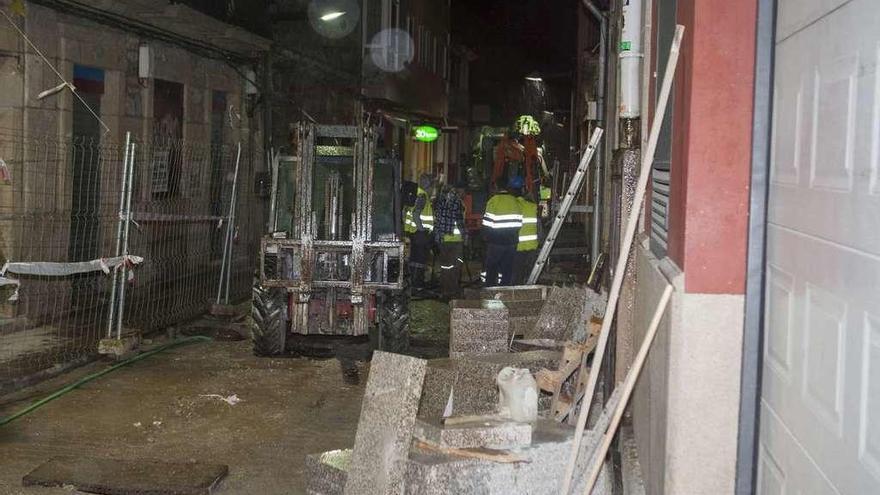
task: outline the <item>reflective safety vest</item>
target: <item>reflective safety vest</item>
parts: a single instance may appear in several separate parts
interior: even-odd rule
[[[541,201],[545,201],[550,200],[552,195],[551,190],[549,187],[545,186],[541,186],[539,192]]]
[[[530,251],[538,249],[538,204],[521,197],[517,198],[522,214],[522,227],[519,229],[517,251]]]
[[[424,206],[420,213],[420,218],[423,228],[429,232],[433,230],[434,224],[433,207],[426,191],[418,186],[417,194],[417,198],[424,200]],[[418,226],[414,218],[414,206],[407,206],[404,210],[404,232],[411,234],[417,232]]]
[[[483,230],[486,236],[487,242],[491,244],[501,244],[514,245],[518,243],[518,233],[523,224],[523,218],[517,198],[507,192],[497,194],[488,201],[482,221]]]

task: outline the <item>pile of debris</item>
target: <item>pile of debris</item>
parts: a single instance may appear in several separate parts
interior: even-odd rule
[[[571,406],[577,393],[583,393],[589,371],[582,366],[584,354],[594,350],[605,302],[602,296],[582,287],[522,286],[484,289],[466,294],[467,299],[451,302],[449,358],[422,360],[395,354],[377,352],[373,358],[354,447],[307,456],[308,493],[316,495],[381,493],[441,494],[456,493],[505,494],[558,494],[576,437]],[[595,410],[593,425],[582,434],[572,488],[582,494],[587,482],[585,474],[610,422],[619,394],[607,399],[605,411]],[[591,493],[610,493],[607,474],[603,471]]]

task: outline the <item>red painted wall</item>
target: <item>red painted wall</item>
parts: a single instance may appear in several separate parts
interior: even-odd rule
[[[686,30],[675,81],[674,94],[672,178],[669,220],[668,255],[685,272],[685,289],[692,293],[742,294],[744,290],[747,232],[752,113],[756,0],[679,0],[677,18]]]

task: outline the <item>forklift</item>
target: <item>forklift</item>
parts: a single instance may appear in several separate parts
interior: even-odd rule
[[[377,129],[369,126],[333,126],[299,122],[294,128],[292,147],[294,155],[273,157],[269,233],[262,238],[252,306],[253,325],[252,338],[254,353],[259,356],[276,356],[288,353],[339,358],[368,359],[373,349],[403,353],[408,345],[410,295],[405,270],[405,246],[402,239],[401,162],[393,155],[377,148]]]

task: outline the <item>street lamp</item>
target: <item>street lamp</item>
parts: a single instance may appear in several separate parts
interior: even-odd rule
[[[329,22],[339,18],[347,13],[343,11],[330,11],[320,16],[320,20],[325,22]]]
[[[541,76],[538,72],[532,72],[526,76],[525,79],[532,82],[543,82],[543,78]]]

